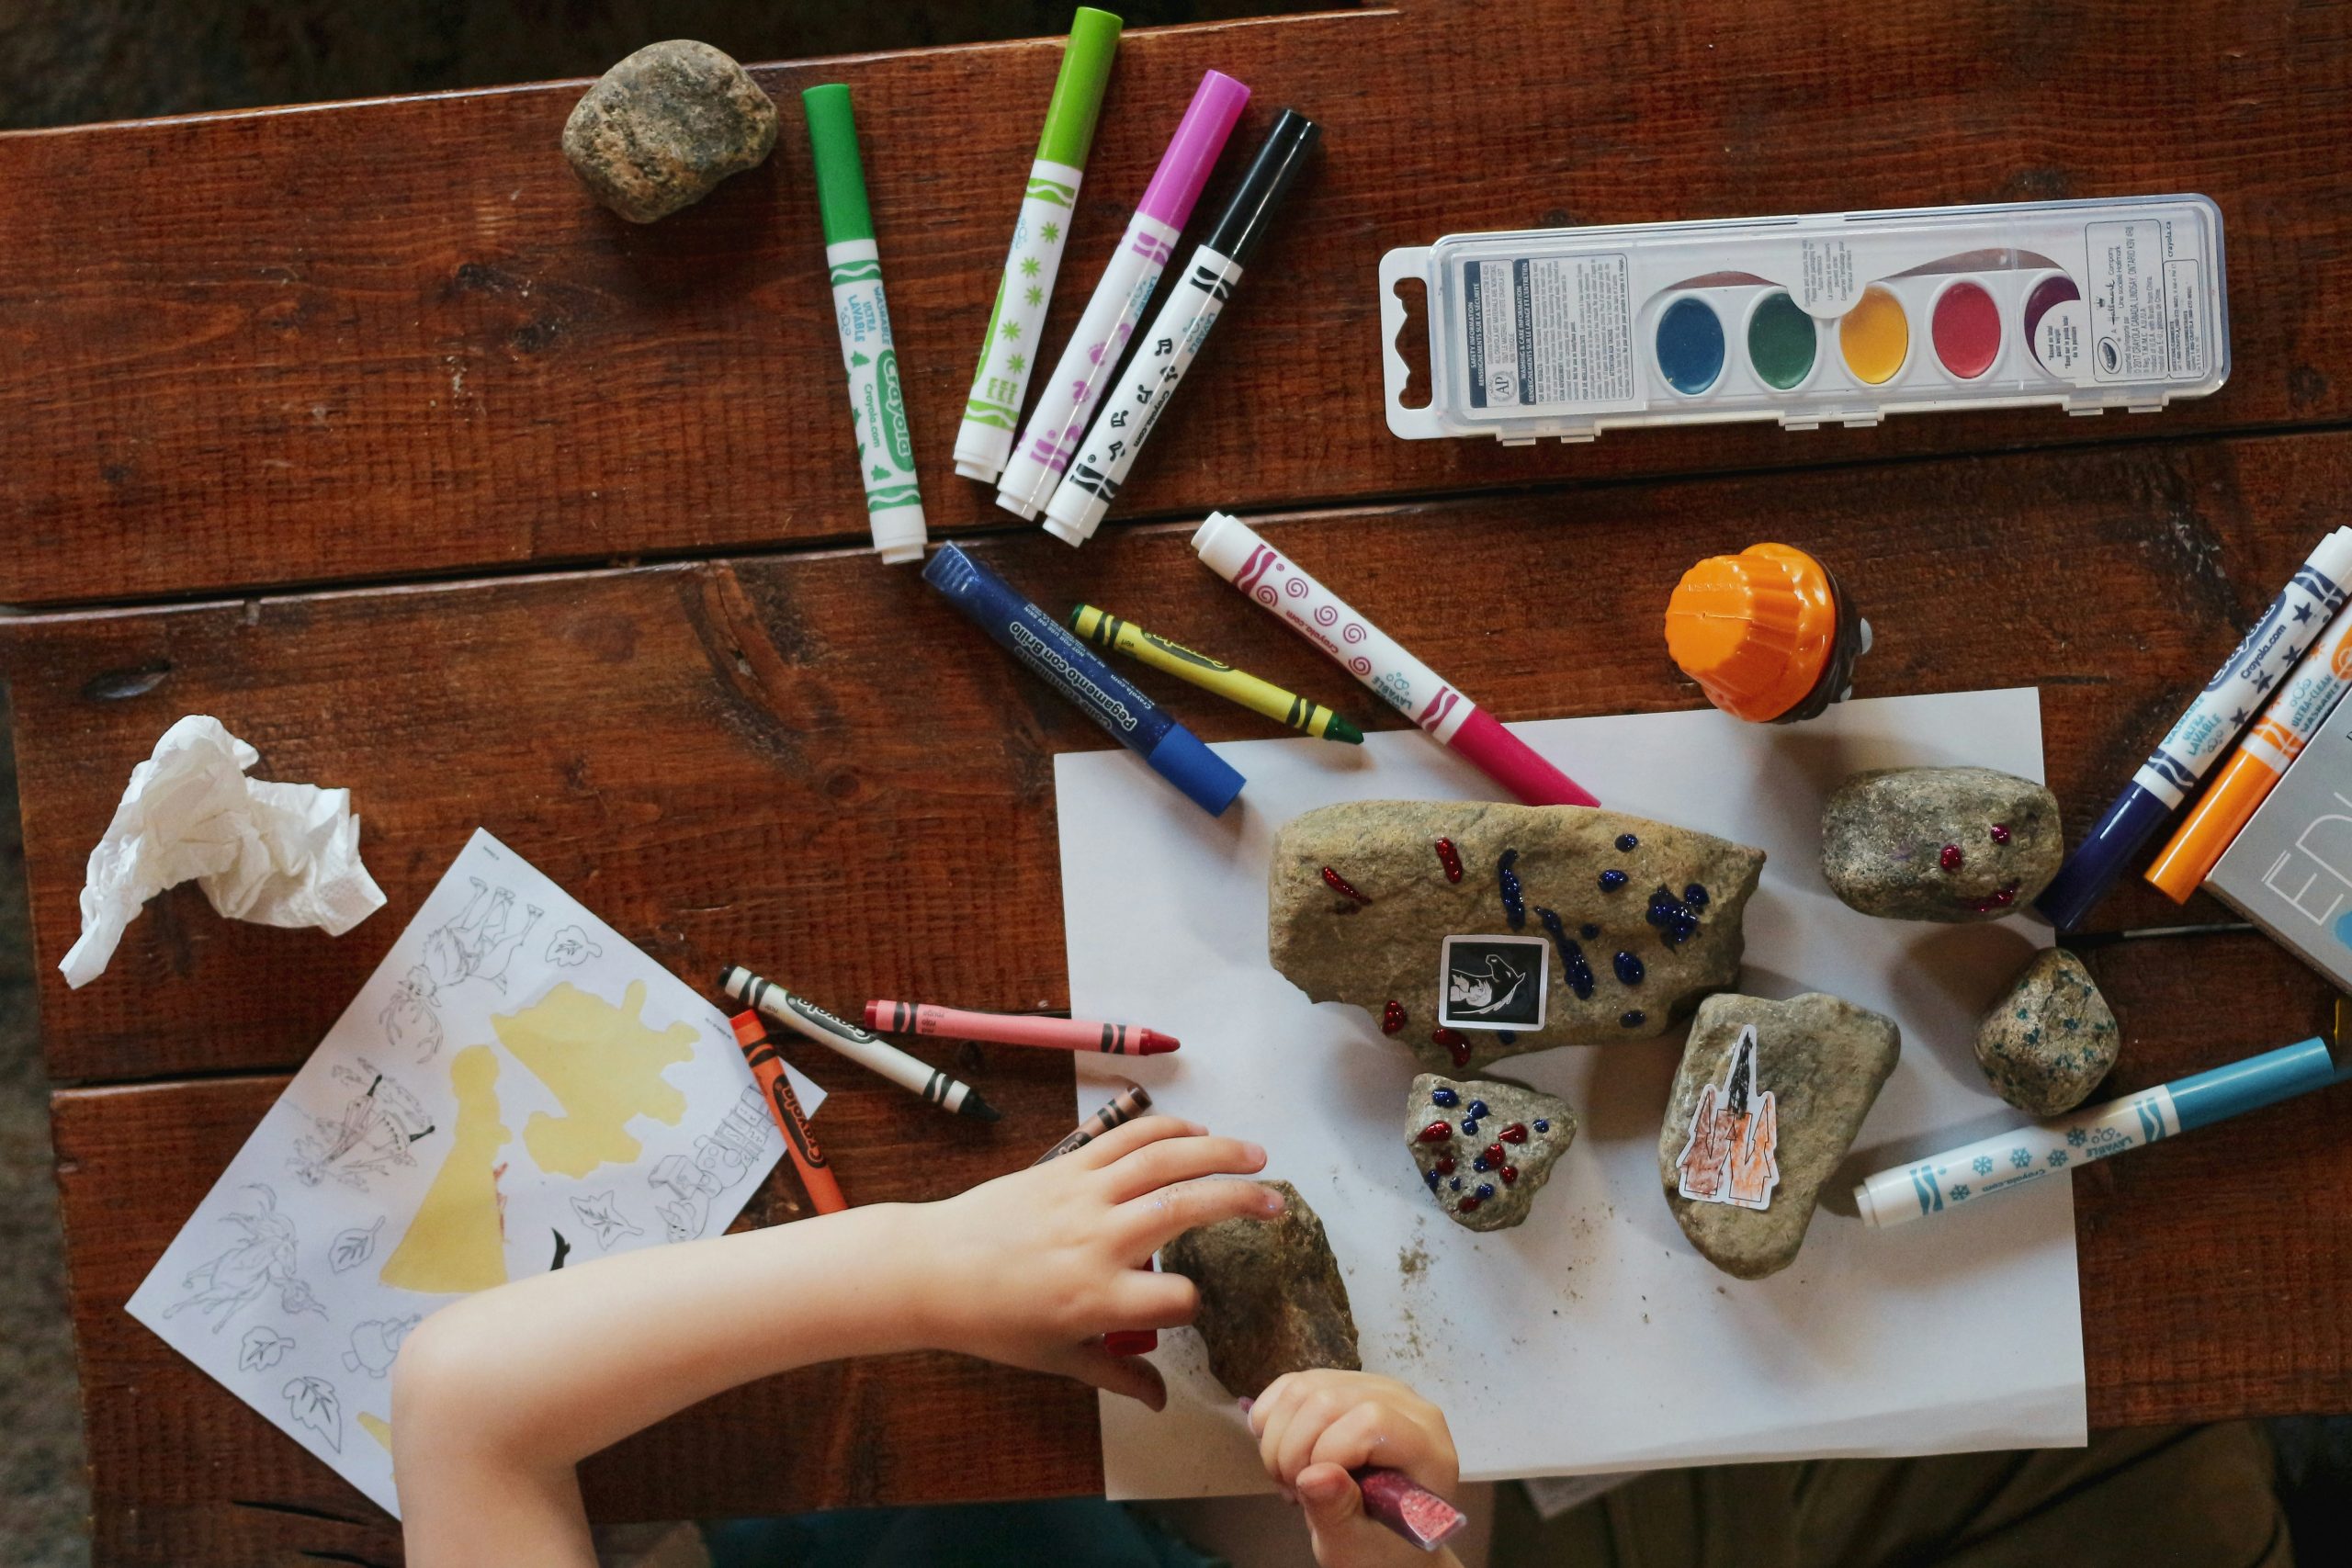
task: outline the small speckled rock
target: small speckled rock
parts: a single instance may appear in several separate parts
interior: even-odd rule
[[[1824,1184],[1845,1157],[1900,1053],[1900,1032],[1894,1021],[1831,996],[1812,992],[1781,1003],[1741,995],[1716,995],[1700,1004],[1673,1086],[1658,1145],[1659,1171],[1668,1201],[1687,1237],[1714,1266],[1740,1279],[1761,1279],[1787,1267],[1798,1255]],[[1694,1190],[1745,1199],[1745,1203],[1687,1196]],[[1743,1065],[1739,1046],[1752,1025],[1755,1046]],[[1760,1192],[1766,1206],[1751,1206]]]
[[[1162,1268],[1192,1279],[1200,1289],[1200,1308],[1195,1324],[1206,1345],[1211,1372],[1236,1397],[1255,1398],[1276,1376],[1314,1368],[1361,1370],[1357,1336],[1344,1283],[1319,1218],[1287,1181],[1264,1182],[1283,1193],[1286,1206],[1281,1217],[1268,1222],[1238,1217],[1184,1233],[1160,1249]]]
[[[1508,1080],[1486,1078],[1460,1080],[1423,1073],[1414,1079],[1407,1108],[1405,1137],[1423,1181],[1449,1219],[1475,1232],[1515,1227],[1525,1219],[1557,1159],[1572,1145],[1579,1122],[1566,1101]]]
[[[603,204],[634,223],[650,223],[701,199],[729,175],[755,167],[769,155],[776,139],[779,122],[775,104],[733,59],[706,43],[676,39],[646,46],[615,65],[578,101],[562,133],[563,151],[582,179]]]
[[[2081,1105],[2114,1065],[2120,1047],[2120,1033],[2111,1011],[2081,960],[2065,949],[2052,948],[2039,953],[1980,1023],[1975,1041],[1976,1057],[1993,1089],[2007,1101],[2036,1116],[2053,1116]]]
[[[1823,814],[1823,868],[1830,886],[1841,900],[1860,912],[1885,918],[1945,922],[1988,921],[2024,908],[2054,876],[2064,857],[2064,841],[2057,801],[2041,784],[1995,770],[1971,767],[1876,770],[1852,775],[1829,797]]]
[[[1651,1039],[1665,1033],[1705,995],[1735,984],[1744,946],[1742,916],[1759,877],[1765,853],[1713,836],[1600,808],[1378,800],[1326,807],[1296,817],[1277,832],[1270,861],[1269,947],[1272,965],[1314,999],[1362,1006],[1383,1031],[1410,1046],[1423,1070],[1474,1074],[1497,1059],[1557,1046]],[[1449,935],[1520,938],[1507,964],[1532,979],[1549,972],[1543,1027],[1501,1022],[1445,1025],[1439,1014],[1451,988],[1442,953]],[[1327,866],[1355,896],[1337,890],[1322,875]]]

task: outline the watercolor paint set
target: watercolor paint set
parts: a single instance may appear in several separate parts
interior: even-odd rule
[[[2221,212],[2206,197],[2181,195],[1454,235],[1385,254],[1380,268],[1386,412],[1391,432],[1408,440],[1487,434],[1512,445],[1551,436],[1585,441],[1611,427],[1772,420],[1791,428],[1874,424],[1889,413],[2050,404],[2075,413],[2156,411],[2175,398],[2208,395],[2225,382],[2229,359]],[[1427,288],[1430,402],[1404,404],[1410,369],[1398,348],[1407,313],[1397,285],[1416,278]]]

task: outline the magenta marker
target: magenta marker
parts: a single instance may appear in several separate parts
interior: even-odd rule
[[[1250,94],[1245,85],[1219,72],[1205,73],[1054,371],[1043,385],[1036,408],[1000,480],[996,504],[1025,519],[1034,519],[1050,498],[1140,321],[1183,226]]]

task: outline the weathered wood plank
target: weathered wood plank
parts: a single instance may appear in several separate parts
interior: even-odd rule
[[[2340,11],[2280,4],[2190,11],[2098,0],[2056,27],[2032,8],[1987,8],[1960,26],[1933,0],[1894,0],[1836,23],[1802,0],[1697,9],[1613,4],[1362,13],[1136,33],[1124,46],[1048,336],[1057,351],[1194,79],[1214,64],[1255,86],[1245,144],[1287,103],[1327,123],[1324,164],[1264,254],[1122,503],[1127,517],[1718,468],[1741,468],[2344,420],[2352,410],[2352,322],[2331,304],[2352,291],[2352,32]],[[594,207],[560,160],[556,139],[580,84],[0,136],[0,509],[13,547],[0,564],[0,603],[95,601],[862,537],[796,93],[834,77],[854,84],[928,502],[938,528],[1006,523],[949,465],[949,448],[1057,49],[1049,40],[763,69],[786,122],[775,159],[681,217],[639,231]],[[2220,396],[2149,420],[2068,420],[2049,410],[1898,420],[1877,431],[1725,428],[1614,434],[1589,449],[1394,441],[1380,418],[1373,268],[1381,251],[1460,230],[2181,190],[2215,196],[2227,216],[2234,378]]]
[[[284,1082],[271,1077],[60,1093],[54,1101],[102,1561],[182,1564],[264,1562],[266,1551],[331,1550],[396,1562],[391,1527],[369,1505],[122,1312],[121,1305]],[[2084,1170],[2075,1180],[2089,1416],[2094,1427],[2341,1409],[2352,1397],[2352,1337],[2336,1309],[2352,1287],[2352,1196],[2314,1176],[2352,1157],[2341,1089]],[[809,1370],[713,1400],[594,1461],[587,1471],[593,1511],[605,1519],[710,1517],[838,1505],[1082,1493],[1101,1485],[1092,1398],[1079,1388],[950,1357],[915,1357]],[[2093,958],[2128,1037],[2113,1089],[2134,1089],[2324,1028],[2325,988],[2265,940],[2206,937],[2118,945]],[[933,1199],[1018,1163],[1068,1115],[1067,1064],[1037,1068],[1008,1097],[997,1059],[986,1062],[989,1095],[1011,1102],[997,1134],[954,1125],[857,1074],[833,1069],[822,1134],[845,1186],[860,1201]],[[744,1223],[787,1218],[797,1193],[779,1170]],[[1940,1222],[1963,1259],[1970,1224],[1965,1215]],[[1965,1042],[1907,1041],[1907,1051],[1964,1052]],[[2225,976],[2232,1005],[2217,1017],[2214,976]]]
[[[1081,716],[1011,664],[915,579],[840,553],[23,620],[0,631],[0,665],[14,681],[31,900],[51,1073],[63,1082],[288,1067],[304,1058],[476,825],[487,827],[695,984],[733,959],[776,964],[816,997],[847,1006],[923,974],[930,992],[984,1006],[1065,1000],[1050,755],[1105,744]],[[1658,620],[1675,576],[1702,553],[1787,537],[1831,560],[1878,630],[1857,679],[1861,695],[2041,683],[2048,773],[2079,834],[2335,516],[2334,499],[2352,487],[2352,434],[1940,459],[1868,477],[1827,471],[1602,489],[1579,499],[1570,531],[1558,497],[1480,500],[1269,522],[1273,536],[1506,719],[1691,706],[1697,694],[1665,658]],[[209,711],[264,752],[264,775],[353,786],[368,860],[391,904],[342,940],[220,920],[191,887],[167,894],[133,925],[107,974],[72,994],[52,967],[76,933],[83,867],[130,769],[176,716]],[[1098,602],[1374,721],[1373,701],[1192,559],[1182,527],[1135,531],[1077,554],[1037,536],[987,545],[986,553],[1045,604]],[[1212,739],[1268,733],[1262,720],[1148,673],[1143,682]],[[2125,925],[2177,918],[2152,892],[2127,888],[2101,915]]]

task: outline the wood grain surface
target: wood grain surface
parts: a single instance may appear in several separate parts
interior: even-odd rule
[[[854,84],[931,515],[1048,608],[1098,603],[1387,728],[1402,722],[1195,563],[1184,537],[1210,505],[1234,507],[1505,720],[1695,706],[1658,634],[1670,584],[1699,556],[1781,537],[1828,559],[1878,631],[1857,695],[2037,685],[2048,777],[2079,835],[2352,494],[2352,12],[2278,4],[2191,12],[2096,0],[2064,7],[1504,5],[1460,2],[1130,35],[1121,57],[1047,337],[1057,346],[1198,73],[1215,64],[1258,89],[1238,142],[1291,104],[1326,123],[1326,152],[1123,498],[1120,526],[1078,553],[1004,520],[946,459],[1057,46],[1028,42],[761,69],[786,113],[775,158],[658,228],[632,229],[588,202],[555,148],[580,83],[0,137],[0,671],[15,704],[32,910],[102,1563],[397,1562],[391,1523],[121,1312],[123,1302],[475,827],[487,827],[690,983],[739,958],[840,1007],[904,988],[1001,1009],[1067,1002],[1051,759],[1104,739],[919,584],[867,557],[795,94],[819,80]],[[1613,434],[1590,447],[1393,441],[1380,421],[1373,267],[1383,250],[1474,229],[2180,190],[2212,195],[2227,219],[2233,377],[2221,395],[2147,419],[2019,411],[1795,434],[1762,426]],[[2075,1176],[2091,1420],[2143,1423],[2352,1405],[2352,1196],[2323,1178],[2352,1155],[2341,1089]],[[701,1405],[588,1467],[594,1512],[616,1519],[1092,1491],[1101,1483],[1091,1394],[978,1363],[931,1356],[809,1371]],[[76,934],[83,865],[132,767],[175,717],[209,712],[262,750],[261,775],[351,786],[387,908],[342,939],[222,921],[187,887],[153,901],[100,980],[68,993],[53,966]],[[2116,1089],[2161,1080],[2324,1029],[2335,992],[2263,939],[2205,935],[2087,950],[2127,1038]],[[992,1130],[946,1118],[858,1072],[826,1062],[825,1144],[854,1201],[933,1197],[1026,1161],[1069,1122],[1069,1063],[976,1045],[954,1067],[1007,1112]],[[1211,740],[1273,733],[1226,703],[1146,673],[1144,684]],[[2225,918],[2203,897],[2180,911],[2135,885],[2098,911],[2103,930]],[[779,1173],[743,1223],[794,1218],[797,1190]]]
[[[1803,0],[1693,6],[1447,4],[1133,34],[1123,45],[1046,336],[1057,352],[1199,73],[1218,66],[1256,89],[1235,144],[1250,145],[1284,104],[1326,124],[1325,152],[1122,497],[1125,519],[1563,482],[2344,421],[2351,406],[2352,165],[2341,154],[2352,106],[2352,26],[2337,7],[1991,6],[1893,0],[1829,16]],[[853,84],[927,502],[935,529],[1009,525],[983,491],[954,477],[948,455],[1057,51],[1051,40],[763,69],[786,123],[773,159],[678,217],[640,230],[595,207],[560,156],[557,136],[582,83],[1,137],[0,505],[14,547],[0,561],[0,603],[97,601],[864,537],[797,91],[834,78]],[[2234,373],[2222,393],[2157,415],[2070,419],[2051,409],[1898,418],[1877,430],[1784,433],[1770,425],[1611,434],[1592,447],[1395,441],[1382,423],[1374,270],[1380,253],[1457,231],[2177,191],[2210,193],[2225,213]],[[1213,213],[1237,153],[1202,204]]]

